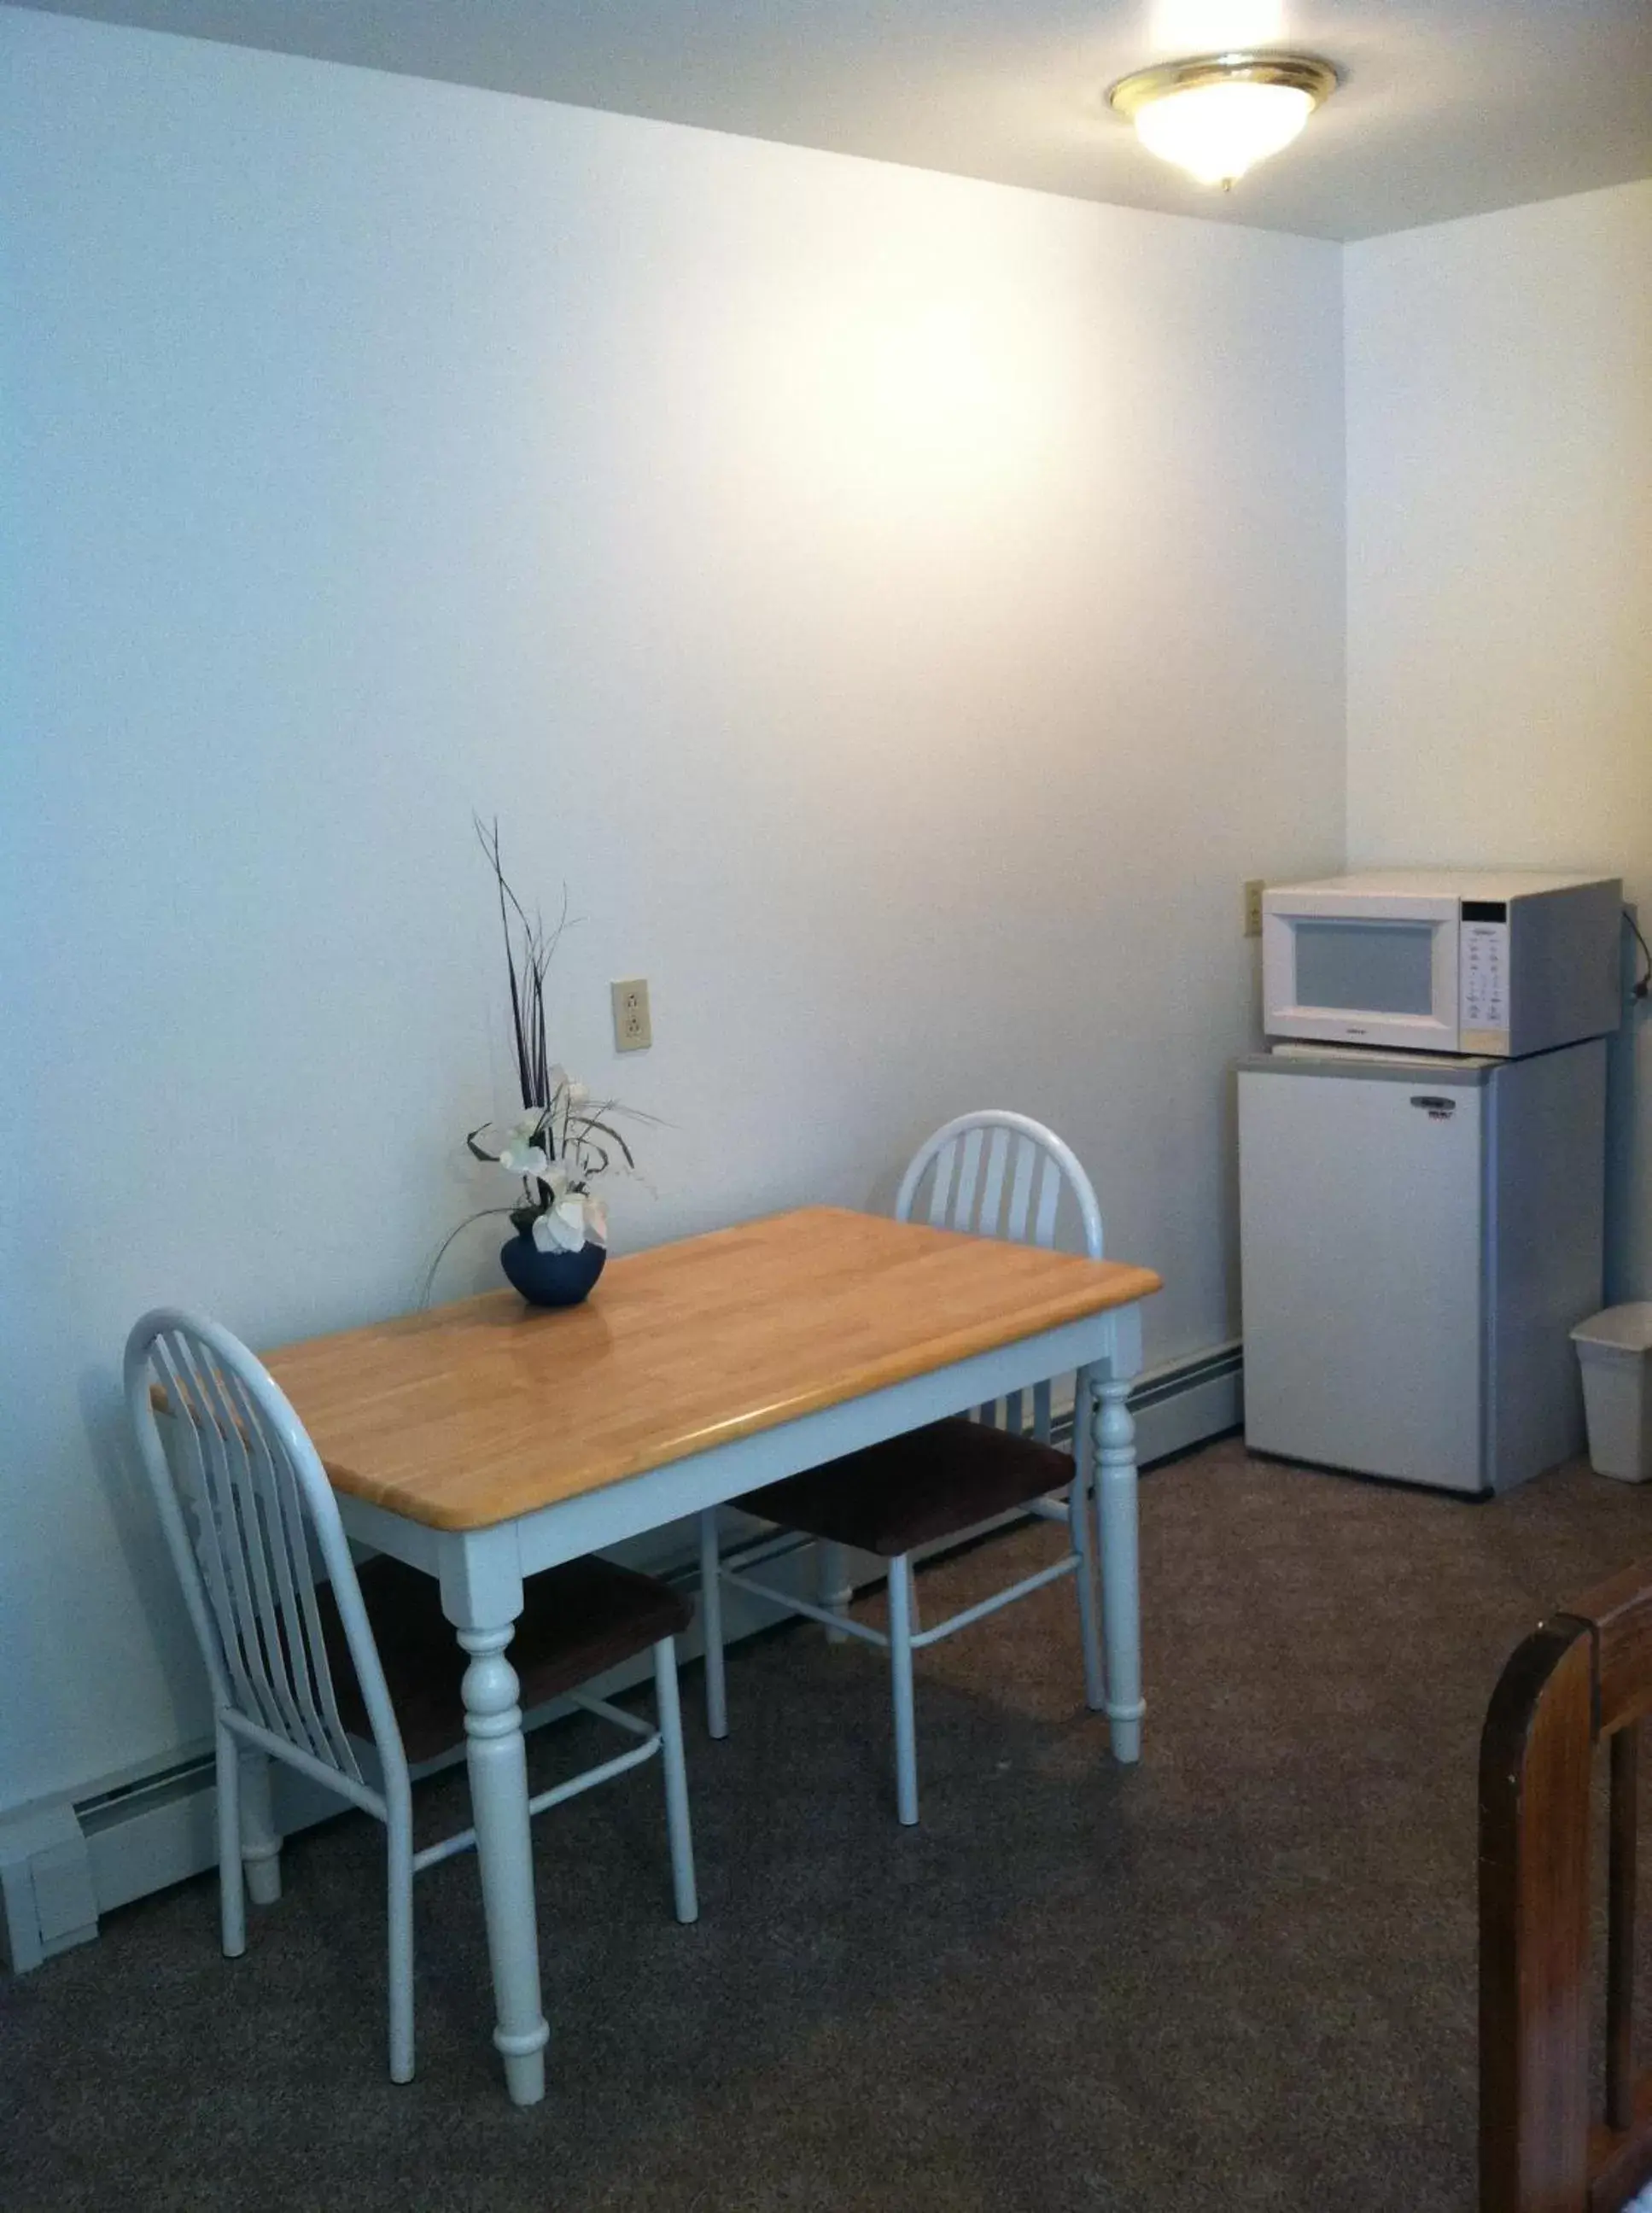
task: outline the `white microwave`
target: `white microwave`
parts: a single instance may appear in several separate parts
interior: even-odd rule
[[[1264,1027],[1270,1037],[1475,1056],[1518,1057],[1613,1032],[1621,1021],[1621,881],[1614,878],[1520,871],[1384,870],[1265,888],[1263,896]]]

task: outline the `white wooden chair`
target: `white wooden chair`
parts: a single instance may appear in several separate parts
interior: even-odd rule
[[[275,1757],[376,1817],[387,1831],[389,2074],[401,2082],[414,2073],[412,1876],[474,1844],[473,1829],[414,1851],[409,1770],[464,1744],[463,1654],[442,1613],[436,1579],[381,1557],[355,1565],[328,1478],[290,1404],[253,1354],[221,1325],[178,1309],[155,1309],[135,1325],[125,1349],[126,1406],[210,1682],[215,1712],[223,1951],[234,1958],[246,1948],[245,1890],[265,1904],[280,1896],[279,1842],[271,1826],[268,1759]],[[691,1619],[682,1599],[667,1586],[595,1558],[533,1577],[510,1651],[525,1708],[564,1697],[643,1741],[530,1800],[536,1814],[661,1753],[677,1919],[689,1923],[698,1912],[673,1639]],[[652,1646],[658,1728],[575,1686]]]
[[[705,1645],[707,1725],[714,1739],[728,1734],[721,1589],[731,1583],[823,1622],[833,1640],[851,1635],[891,1653],[897,1808],[901,1824],[918,1820],[911,1655],[1069,1573],[1076,1579],[1087,1704],[1098,1711],[1106,1703],[1094,1569],[1085,1376],[1076,1378],[1076,1457],[1052,1448],[1051,1383],[1004,1399],[739,1497],[738,1509],[777,1524],[782,1534],[740,1552],[738,1567],[722,1559],[717,1509],[700,1515],[701,1606]],[[921,1211],[932,1225],[1053,1246],[1064,1193],[1073,1204],[1086,1253],[1103,1257],[1102,1219],[1092,1186],[1073,1152],[1047,1128],[1022,1115],[990,1109],[962,1115],[933,1133],[913,1158],[899,1186],[893,1212],[902,1221]],[[1016,1508],[1066,1524],[1070,1546],[1062,1559],[927,1630],[919,1630],[910,1557],[915,1546],[949,1539]],[[888,1561],[888,1633],[848,1617],[841,1562],[845,1545],[875,1553]],[[814,1539],[821,1552],[822,1603],[811,1602],[765,1583],[750,1570],[802,1534]]]

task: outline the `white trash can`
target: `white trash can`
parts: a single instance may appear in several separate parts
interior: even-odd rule
[[[1596,1472],[1631,1483],[1652,1480],[1652,1300],[1617,1305],[1597,1314],[1570,1331],[1581,1361],[1590,1460]]]

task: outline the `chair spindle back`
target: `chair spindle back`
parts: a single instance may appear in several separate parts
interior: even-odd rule
[[[179,1309],[156,1309],[141,1319],[128,1338],[125,1369],[128,1411],[220,1712],[240,1716],[245,1735],[337,1774],[373,1795],[340,1718],[317,1594],[317,1556],[341,1620],[387,1783],[406,1771],[402,1746],[335,1499],[317,1454],[290,1403],[253,1354],[222,1326]],[[168,1453],[157,1413],[164,1411],[172,1448]]]
[[[920,1147],[903,1177],[895,1202],[895,1217],[905,1222],[921,1213],[932,1226],[1053,1248],[1061,1223],[1064,1198],[1076,1212],[1085,1256],[1099,1260],[1105,1255],[1101,1216],[1094,1187],[1075,1154],[1054,1132],[1029,1117],[1003,1110],[980,1110],[959,1116],[939,1129]],[[1021,1393],[978,1410],[979,1418],[1019,1434],[1027,1430]],[[1046,1381],[1034,1389],[1030,1434],[1047,1442],[1051,1433],[1051,1387]]]

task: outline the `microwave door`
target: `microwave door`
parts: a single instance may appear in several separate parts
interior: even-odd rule
[[[1458,907],[1455,899],[1314,894],[1275,894],[1264,911],[1265,1027],[1271,1036],[1449,1053],[1458,1050]]]

